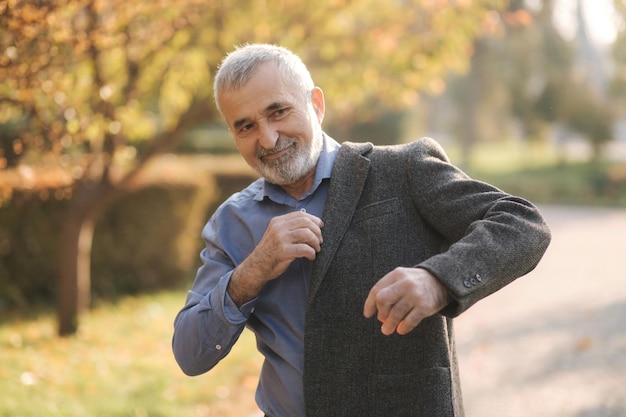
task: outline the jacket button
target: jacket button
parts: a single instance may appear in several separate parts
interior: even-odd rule
[[[464,280],[464,286],[468,288],[471,288],[472,286],[471,282],[468,280]]]
[[[482,282],[482,278],[480,274],[476,274],[475,277],[478,282]]]

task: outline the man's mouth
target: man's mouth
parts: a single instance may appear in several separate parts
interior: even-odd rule
[[[282,156],[287,152],[288,148],[284,148],[284,149],[271,153],[269,153],[263,156],[262,159],[265,160],[274,160],[279,158]]]
[[[266,150],[261,150],[258,156],[260,160],[267,161],[276,160],[284,155],[288,152],[290,148],[294,146],[296,142],[294,141],[287,141],[280,144],[276,147],[272,149]]]

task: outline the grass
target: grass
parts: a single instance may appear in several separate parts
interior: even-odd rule
[[[559,166],[549,166],[525,169],[520,171],[508,173],[493,173],[482,171],[475,171],[475,177],[493,184],[513,194],[525,197],[536,203],[581,206],[626,207],[626,166],[622,164],[601,164],[575,163]]]
[[[466,163],[466,169],[473,177],[490,183],[512,194],[524,197],[535,203],[584,206],[626,207],[626,165],[622,162],[585,162],[568,160],[555,148],[546,144],[530,144],[518,142],[504,141],[497,143],[485,143],[476,145]],[[461,159],[458,149],[452,147],[450,154],[453,163],[459,163]]]
[[[468,165],[470,170],[475,169],[483,172],[495,174],[512,173],[534,168],[558,165],[561,158],[557,149],[549,144],[543,143],[531,143],[508,140],[496,142],[484,142],[478,143],[473,146],[470,154],[464,162],[460,149],[457,145],[445,146],[453,163]]]
[[[170,348],[173,318],[185,299],[185,293],[173,291],[125,299],[115,304],[103,305],[82,316],[79,334],[71,338],[59,338],[55,335],[56,325],[53,314],[43,314],[36,319],[22,320],[15,318],[0,325],[0,352],[2,363],[0,370],[0,416],[39,417],[55,416],[64,417],[132,417],[187,416],[191,417],[214,416],[246,416],[255,412],[254,397],[260,360],[255,348],[252,334],[246,330],[229,356],[208,374],[193,378],[184,376],[175,363]]]

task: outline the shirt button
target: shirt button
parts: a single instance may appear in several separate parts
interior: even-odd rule
[[[215,346],[216,351],[217,350],[221,350],[222,346],[221,348],[221,344],[220,346],[219,344]]]
[[[300,210],[298,211],[306,213],[306,208],[300,208]]]

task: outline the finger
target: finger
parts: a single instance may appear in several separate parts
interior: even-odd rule
[[[320,218],[316,216],[306,213],[319,229],[323,228],[324,224],[323,220]]]
[[[299,244],[295,246],[297,252],[294,258],[305,258],[312,261],[315,260],[318,251],[317,251],[307,244]]]
[[[288,219],[286,219],[284,224],[289,231],[296,231],[301,229],[310,230],[315,236],[317,240],[321,243],[323,240],[321,229],[323,226],[323,221],[315,216],[310,215],[306,213],[301,213],[297,214]]]
[[[312,231],[321,243],[323,240],[322,232],[321,230],[324,225],[323,221],[319,218],[315,216],[311,215],[307,213],[302,213],[306,215],[305,219],[306,223],[302,226]]]
[[[377,312],[376,299],[379,289],[378,283],[372,287],[365,301],[364,305],[364,309],[363,311],[364,317],[369,318],[373,316]]]
[[[396,332],[400,335],[405,335],[409,333],[418,326],[425,317],[418,309],[413,309],[406,315],[404,319],[400,322],[396,328]]]
[[[367,318],[371,317],[378,311],[378,318],[381,322],[385,319],[391,306],[397,301],[396,296],[394,293],[393,284],[395,280],[393,274],[387,274],[382,278],[372,287],[364,304],[364,316]]]
[[[412,331],[421,323],[423,319],[430,315],[426,314],[423,309],[412,305],[408,300],[403,299],[392,307],[386,318],[382,321],[381,332],[386,335],[390,335],[396,332],[400,335],[406,335]]]
[[[376,312],[376,308],[374,296],[373,297],[371,291],[364,304],[363,314],[365,318],[369,318],[373,316]]]
[[[293,243],[303,243],[308,245],[313,248],[316,252],[320,252],[322,242],[320,237],[315,233],[309,229],[301,228],[303,229],[298,229],[292,232],[291,237]]]
[[[393,304],[382,315],[380,308],[378,318],[383,324],[381,328],[382,333],[386,335],[392,335],[400,323],[407,318],[407,315],[412,311],[412,304],[405,298],[401,298]]]
[[[289,229],[293,229],[301,227],[307,227],[316,228],[320,229],[323,225],[323,221],[319,217],[304,212],[296,211],[287,214],[275,217],[270,220],[270,224],[280,228],[285,226]]]
[[[295,211],[279,217],[286,221],[294,221],[306,219],[314,223],[317,227],[321,228],[323,227],[323,223],[322,219],[316,216],[306,212],[300,211]]]

